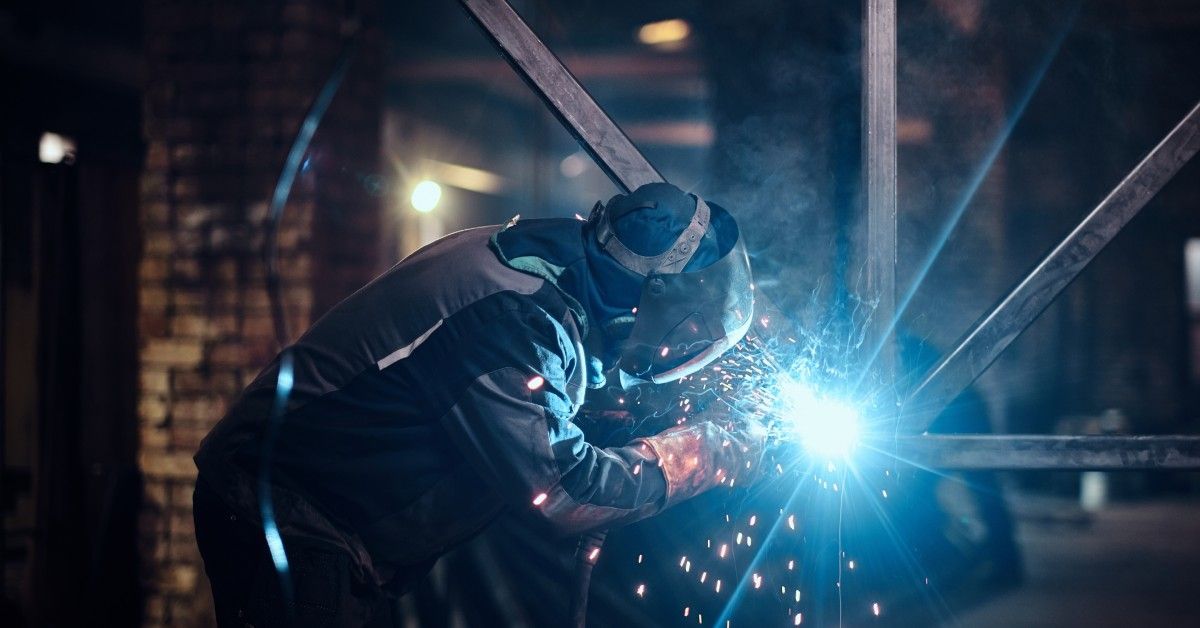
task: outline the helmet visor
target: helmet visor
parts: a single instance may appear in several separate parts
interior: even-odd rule
[[[643,283],[636,319],[620,361],[620,369],[635,377],[657,383],[673,381],[698,371],[712,362],[744,337],[752,321],[754,299],[748,257],[740,236],[734,246],[719,260],[704,268],[689,272],[650,275]]]

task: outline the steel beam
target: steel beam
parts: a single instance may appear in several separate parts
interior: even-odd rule
[[[506,0],[460,0],[461,4],[482,29],[504,57],[614,183],[624,191],[629,192],[646,183],[661,182],[663,178],[557,57],[545,46]]]
[[[897,214],[896,61],[896,0],[864,0],[862,59],[862,163],[866,208],[866,272],[867,294],[878,302],[871,317],[865,345],[871,353],[866,356],[880,387],[891,401],[895,377],[896,355],[893,330],[896,311]]]
[[[924,378],[904,404],[904,431],[923,432],[950,402],[988,368],[993,362],[1050,304],[1063,290],[1200,148],[1200,104],[1197,104],[1183,119],[1110,193],[1067,237],[1045,256],[1037,266],[997,305],[977,321],[948,354]]]
[[[893,464],[892,457],[899,462],[929,469],[994,470],[1200,470],[1200,436],[1051,436],[1029,435],[928,435],[900,436],[866,449],[867,458],[880,457],[885,464]]]

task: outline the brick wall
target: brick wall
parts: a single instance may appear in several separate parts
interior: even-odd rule
[[[211,624],[211,602],[193,536],[190,495],[196,471],[190,456],[239,391],[277,351],[263,278],[262,248],[268,199],[290,142],[312,98],[326,78],[340,49],[343,3],[335,0],[160,2],[146,2],[148,82],[145,103],[146,164],[142,181],[141,222],[144,246],[139,268],[140,318],[140,462],[146,485],[140,532],[147,625],[191,626]],[[379,145],[379,83],[376,36],[368,29],[354,66],[308,152],[309,163],[295,186],[279,238],[284,300],[293,337],[323,310],[375,274],[380,201],[373,185]]]

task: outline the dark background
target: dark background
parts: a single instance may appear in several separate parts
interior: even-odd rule
[[[0,9],[2,246],[4,625],[208,625],[211,605],[190,529],[191,451],[240,387],[274,352],[261,265],[265,204],[297,125],[336,60],[347,21],[361,22],[362,48],[316,139],[289,207],[281,239],[285,294],[293,336],[334,302],[432,236],[513,216],[572,216],[616,191],[500,59],[454,1],[86,2],[14,2]],[[1097,203],[1200,98],[1200,3],[1193,0],[1092,1],[904,0],[899,3],[899,286],[916,286],[902,322],[905,332],[943,350]],[[517,2],[516,7],[670,181],[731,207],[747,233],[759,283],[803,328],[824,320],[859,287],[860,7],[855,2],[635,2]],[[1200,408],[1200,165],[1191,162],[979,382],[969,425],[1016,433],[1194,433]],[[1199,622],[1190,575],[1200,562],[1195,475],[1127,473],[1087,480],[1106,484],[1107,506],[1081,508],[1079,474],[1026,473],[1003,479],[1026,561],[1023,587],[981,582],[967,594],[931,602],[932,619],[888,606],[877,622],[983,625],[1184,624]],[[425,590],[404,603],[413,625],[535,623],[566,603],[559,556],[508,523],[440,565]],[[690,524],[729,505],[702,503],[615,535],[598,574],[594,605],[598,625],[693,622],[680,611],[691,593],[666,545]],[[648,22],[678,18],[691,25],[688,37],[670,46],[645,45],[636,34]],[[45,131],[69,137],[78,148],[69,163],[40,163],[37,148]],[[432,213],[418,216],[407,199],[414,183],[440,179],[444,197]],[[944,519],[972,500],[931,488],[927,508]],[[652,570],[624,569],[646,545],[663,554]],[[879,592],[845,591],[850,620]],[[829,524],[813,502],[811,540]],[[491,173],[484,186],[452,166]],[[824,600],[828,579],[804,594]],[[649,597],[632,594],[638,582],[649,582]],[[943,247],[940,234],[962,210]]]

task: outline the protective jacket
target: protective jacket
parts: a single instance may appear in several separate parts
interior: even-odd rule
[[[204,442],[195,459],[202,481],[248,521],[258,521],[259,504],[256,483],[261,465],[270,464],[273,508],[283,537],[317,539],[349,551],[362,576],[397,593],[405,591],[443,553],[477,533],[506,507],[524,510],[560,533],[576,533],[647,517],[668,505],[667,484],[650,448],[642,444],[603,449],[590,445],[572,419],[583,402],[587,386],[601,381],[584,350],[590,316],[607,306],[592,299],[581,221],[549,220],[471,229],[450,235],[416,252],[332,309],[291,347],[295,376],[269,460],[263,457],[263,435],[275,398],[279,359],[259,375]]]

